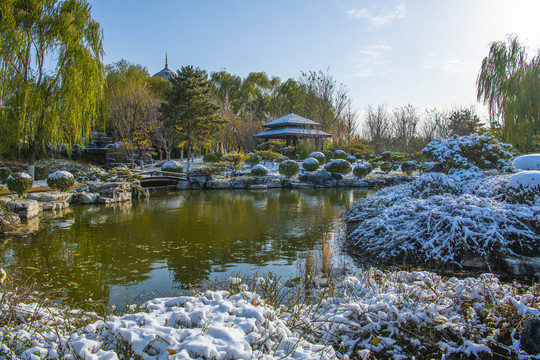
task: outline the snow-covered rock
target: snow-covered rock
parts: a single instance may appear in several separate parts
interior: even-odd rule
[[[10,210],[18,214],[21,218],[25,219],[29,219],[37,216],[40,212],[40,207],[38,201],[29,199],[17,199],[8,203],[7,205]]]
[[[517,169],[522,170],[540,170],[540,154],[536,153],[537,154],[530,154],[522,155],[517,157],[513,160],[513,164]]]

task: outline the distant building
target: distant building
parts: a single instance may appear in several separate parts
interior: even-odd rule
[[[165,68],[160,71],[152,76],[153,77],[160,77],[165,79],[169,81],[174,76],[174,72],[168,68],[167,55],[166,53],[165,64]]]

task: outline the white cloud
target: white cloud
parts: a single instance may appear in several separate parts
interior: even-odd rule
[[[449,73],[460,74],[467,74],[471,73],[475,71],[474,65],[470,62],[465,61],[462,57],[448,56],[444,56],[438,55],[434,53],[429,53],[424,63],[426,69],[433,69]]]
[[[377,28],[392,23],[394,20],[404,18],[406,17],[406,8],[405,4],[401,3],[394,7],[389,9],[385,8],[379,11],[374,12],[368,8],[356,9],[352,9],[347,11],[349,18],[356,19],[364,19],[368,21],[371,25]]]
[[[387,74],[391,71],[391,66],[392,62],[388,59],[387,55],[392,49],[392,47],[386,44],[379,44],[375,45],[366,46],[358,51],[358,53],[353,60],[355,63],[352,74],[351,74],[346,77],[362,77],[360,78],[370,77]]]

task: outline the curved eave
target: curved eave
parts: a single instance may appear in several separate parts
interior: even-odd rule
[[[313,138],[332,137],[332,135],[322,131],[318,130],[310,129],[288,128],[284,128],[282,129],[273,129],[265,131],[255,135],[255,137],[264,138]]]
[[[318,123],[300,116],[293,113],[291,113],[263,125],[263,127],[273,128],[275,127],[292,126],[315,127],[322,126]]]

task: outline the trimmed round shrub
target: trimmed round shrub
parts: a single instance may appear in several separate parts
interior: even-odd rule
[[[255,176],[264,176],[268,174],[268,169],[264,166],[260,164],[256,164],[258,165],[253,166],[251,170],[251,174]]]
[[[331,173],[337,173],[345,175],[351,172],[352,168],[351,164],[347,161],[343,159],[336,159],[325,165],[325,170],[326,170]]]
[[[349,163],[354,164],[356,162],[356,158],[354,156],[350,155],[349,156],[348,155],[346,159]]]
[[[279,173],[289,178],[294,176],[299,173],[300,167],[298,163],[292,160],[284,160],[279,166]]]
[[[341,150],[338,150],[334,151],[334,158],[337,159],[347,159],[348,155],[345,151]]]
[[[244,161],[247,163],[252,167],[253,167],[260,163],[262,159],[261,156],[258,155],[253,153],[249,153],[248,155],[247,153],[247,159]]]
[[[330,150],[325,150],[321,152],[324,154],[325,158],[325,162],[328,163],[333,159],[334,159],[334,153]]]
[[[361,153],[357,152],[355,154],[354,152],[354,156],[357,160],[361,160],[363,157]]]
[[[520,170],[540,170],[540,154],[536,153],[538,154],[528,154],[519,156],[514,159],[513,162],[514,167],[515,167]]]
[[[302,166],[305,170],[310,171],[314,171],[318,169],[320,165],[319,161],[315,158],[311,157],[307,157],[302,163]]]
[[[317,159],[317,160],[319,163],[319,165],[324,165],[326,162],[326,155],[321,152],[312,152],[309,156],[309,157]]]
[[[417,170],[417,166],[415,162],[413,161],[407,161],[401,164],[401,168],[402,172],[406,173],[407,175],[411,175],[413,171]]]
[[[447,174],[434,172],[432,173],[425,173],[418,177],[412,184],[412,194],[416,197],[426,198],[437,195],[450,194],[456,195],[460,193],[460,188],[456,181],[446,175]]]
[[[533,205],[540,202],[540,171],[525,171],[518,173],[511,176],[506,186],[506,196],[509,202],[529,205]]]
[[[183,168],[180,162],[175,161],[171,160],[166,162],[161,166],[161,170],[164,171],[171,172],[182,173],[183,172]]]
[[[373,167],[368,163],[357,164],[353,169],[353,173],[356,177],[361,178],[362,178],[368,175],[373,169]]]
[[[202,161],[203,159],[203,162],[215,163],[219,162],[220,158],[216,153],[210,153],[205,155],[204,154]]]
[[[64,171],[56,171],[56,172],[49,174],[47,178],[47,185],[52,188],[61,191],[67,191],[70,187],[74,185],[75,181],[74,176],[70,172]]]
[[[20,197],[27,193],[31,188],[33,184],[33,180],[31,176],[23,172],[19,172],[17,173],[13,173],[9,175],[6,181],[9,190],[18,194],[19,198]]]

